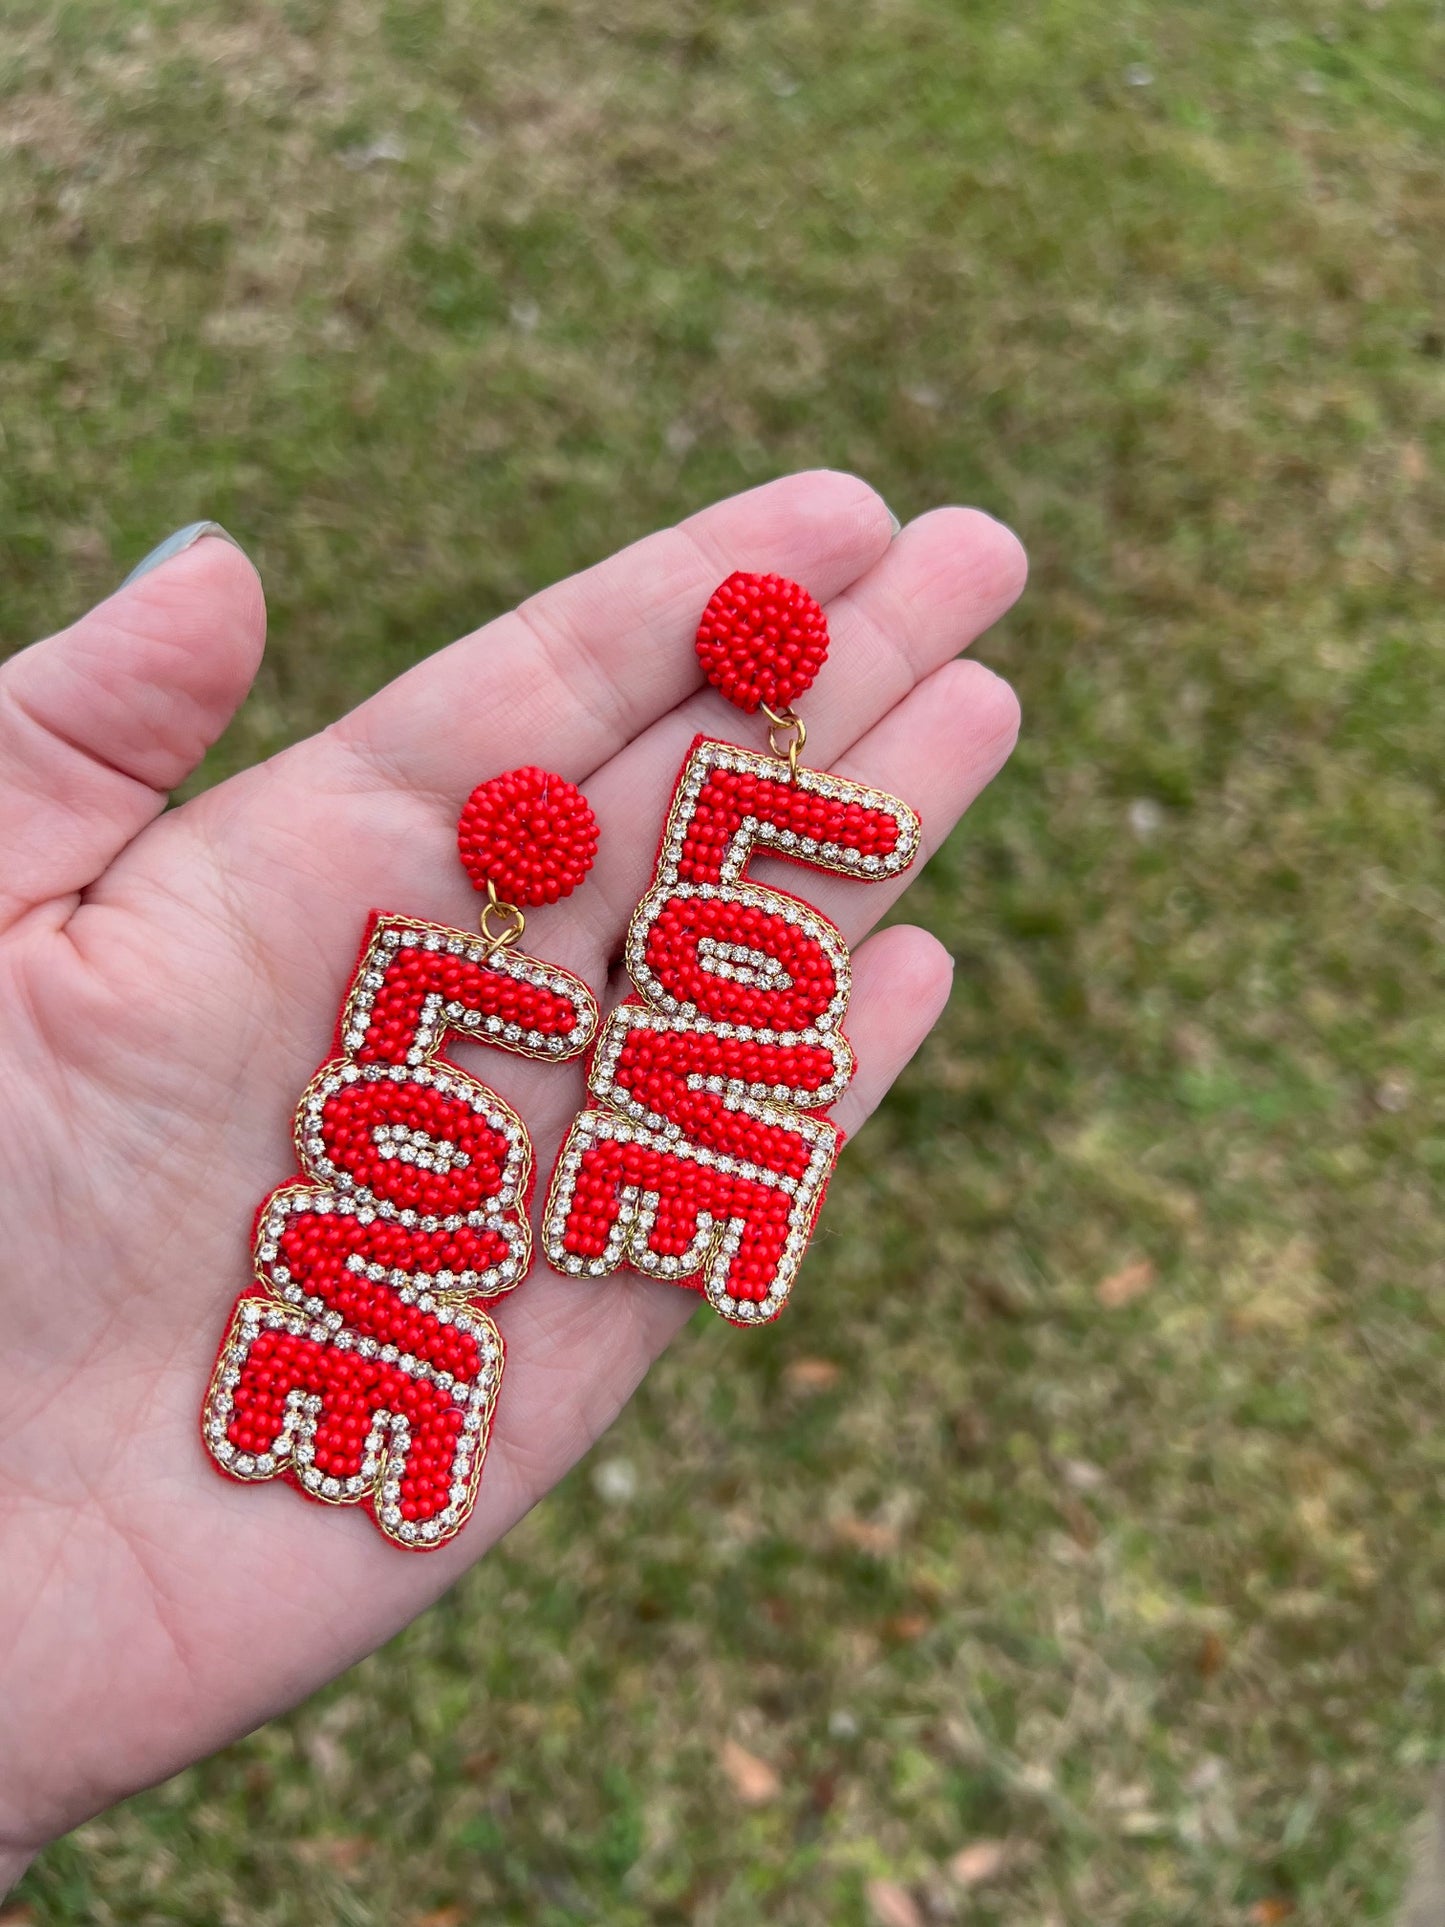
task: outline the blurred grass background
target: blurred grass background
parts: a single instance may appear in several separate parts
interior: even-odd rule
[[[446,1927],[477,1923],[932,1924],[1351,1923],[1392,1918],[1442,1735],[1442,1257],[1432,1197],[1445,1165],[1439,689],[1445,493],[1445,15],[1436,0],[968,0],[277,0],[9,2],[0,43],[0,596],[10,645],[79,612],[176,524],[216,516],[260,562],[273,612],[268,666],[208,778],[267,754],[512,600],[719,493],[819,461],[860,470],[905,517],[939,500],[979,501],[1020,528],[1035,562],[1028,599],[983,651],[1024,697],[1024,746],[912,900],[961,965],[947,1021],[844,1168],[807,1284],[776,1342],[750,1345],[699,1319],[598,1454],[437,1612],[301,1711],[50,1851],[5,1920]]]

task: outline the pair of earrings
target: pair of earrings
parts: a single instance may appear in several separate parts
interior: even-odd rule
[[[630,921],[624,955],[633,990],[605,1019],[581,978],[520,952],[524,909],[566,897],[584,878],[597,851],[597,819],[575,785],[531,767],[483,783],[467,800],[457,832],[462,862],[486,901],[477,935],[389,912],[372,912],[328,1057],[302,1094],[294,1125],[301,1175],[268,1194],[254,1217],[252,1285],[236,1301],[202,1408],[202,1440],[220,1471],[249,1483],[281,1478],[320,1502],[365,1504],[384,1536],[403,1549],[430,1550],[456,1535],[474,1507],[505,1360],[501,1332],[483,1305],[520,1285],[531,1262],[532,1140],[517,1113],[445,1052],[460,1037],[550,1064],[588,1057],[587,1098],[556,1160],[542,1214],[543,1254],[560,1273],[593,1281],[624,1267],[698,1291],[734,1325],[770,1322],[786,1304],[843,1138],[826,1116],[855,1070],[842,1024],[851,988],[850,954],[836,926],[803,899],[747,876],[755,853],[864,881],[899,875],[918,853],[920,821],[898,798],[800,763],[806,732],[791,703],[814,679],[829,647],[824,611],[797,583],[735,572],[705,608],[696,644],[707,679],[742,710],[767,716],[769,754],[698,736],[683,763],[666,816],[652,878]]]

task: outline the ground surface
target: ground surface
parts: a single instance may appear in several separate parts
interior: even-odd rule
[[[298,1714],[53,1849],[10,1915],[39,1922],[453,1927],[479,1922],[913,1927],[918,1920],[1100,1927],[1389,1920],[1443,1729],[1445,1268],[1432,1200],[1445,1166],[1440,744],[1445,15],[1427,0],[1042,0],[609,0],[11,4],[0,49],[0,615],[15,643],[99,598],[167,530],[200,514],[224,520],[263,567],[274,631],[262,684],[208,774],[260,757],[524,592],[701,501],[783,469],[826,460],[870,476],[905,517],[940,499],[979,501],[1019,526],[1035,558],[1028,601],[984,651],[1021,689],[1025,745],[914,899],[961,965],[946,1025],[849,1160],[796,1310],[765,1343],[698,1320],[603,1449],[437,1613]]]

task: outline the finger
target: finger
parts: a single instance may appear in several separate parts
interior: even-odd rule
[[[1017,536],[1004,524],[976,508],[946,507],[926,513],[908,526],[882,560],[829,607],[830,632],[836,639],[814,689],[808,693],[809,761],[825,767],[935,669],[969,647],[1015,604],[1027,583],[1027,556]]]
[[[830,1115],[849,1140],[862,1128],[941,1017],[950,995],[954,969],[953,959],[936,937],[914,926],[898,925],[878,933],[857,949],[855,960],[854,990],[845,1026],[857,1060],[855,1076]]]
[[[207,537],[129,583],[69,628],[17,654],[0,673],[0,929],[37,904],[56,902],[66,907],[163,808],[168,792],[192,771],[232,717],[254,677],[265,641],[264,597],[255,568],[230,541]]]
[[[696,1294],[624,1272],[592,1285],[542,1271],[497,1308],[508,1346],[506,1383],[478,1510],[483,1522],[473,1545],[478,1548],[504,1530],[567,1470],[610,1425],[652,1362],[698,1307]],[[855,1078],[833,1115],[847,1134],[856,1133],[925,1039],[947,1003],[953,963],[938,941],[920,930],[897,926],[873,938],[856,953],[849,1035],[859,1064]],[[805,1268],[799,1289],[812,1283]]]
[[[408,672],[337,725],[330,740],[363,761],[364,773],[445,799],[450,809],[481,779],[511,762],[538,760],[574,780],[581,779],[703,683],[692,643],[702,609],[719,580],[736,568],[777,572],[808,581],[818,594],[835,595],[870,567],[888,547],[893,521],[878,494],[853,475],[819,471],[786,477],[714,505],[543,592]]]
[[[828,608],[831,654],[805,704],[808,723],[807,761],[814,767],[835,767],[839,756],[926,677],[968,645],[1010,606],[1022,589],[1027,563],[1013,533],[980,511],[943,508],[908,526],[871,570]],[[647,884],[656,851],[652,841],[635,833],[637,822],[660,821],[683,757],[697,733],[762,744],[757,718],[745,718],[709,689],[690,699],[658,723],[588,783],[588,794],[603,829],[597,863],[578,909],[598,936],[609,942]],[[932,766],[922,760],[899,793],[927,815],[931,806]]]

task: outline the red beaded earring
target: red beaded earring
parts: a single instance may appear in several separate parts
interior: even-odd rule
[[[597,849],[597,821],[579,790],[559,777],[528,767],[476,788],[461,814],[457,847],[475,886],[488,892],[479,934],[374,911],[338,1019],[332,1053],[302,1095],[294,1126],[301,1176],[274,1190],[258,1208],[253,1229],[254,1284],[236,1302],[203,1406],[202,1437],[219,1470],[244,1482],[282,1478],[311,1499],[364,1506],[391,1542],[417,1551],[438,1546],[462,1528],[474,1505],[504,1363],[502,1336],[480,1303],[516,1288],[529,1269],[533,1149],[523,1122],[494,1092],[446,1056],[446,1043],[460,1037],[548,1063],[576,1058],[595,1037],[598,1005],[580,978],[520,952],[524,909],[567,896],[585,876]]]
[[[602,1026],[588,1072],[590,1106],[575,1119],[553,1174],[543,1222],[544,1252],[555,1268],[579,1277],[598,1278],[622,1266],[702,1292],[725,1319],[743,1326],[772,1320],[787,1302],[841,1143],[840,1130],[818,1114],[834,1103],[853,1075],[854,1059],[841,1027],[851,988],[850,955],[837,927],[799,897],[749,880],[748,863],[759,853],[864,881],[896,876],[912,863],[919,847],[920,821],[906,803],[849,779],[800,766],[806,728],[790,706],[821,668],[828,645],[827,618],[806,589],[779,577],[734,573],[714,593],[703,614],[696,645],[707,678],[741,709],[769,719],[769,756],[699,736],[682,767],[665,823],[652,880],[631,921],[624,954],[635,991]]]

